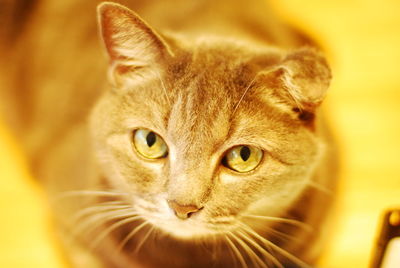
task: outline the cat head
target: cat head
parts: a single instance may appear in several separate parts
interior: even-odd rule
[[[325,95],[330,79],[330,71],[323,57],[315,49],[305,48],[288,52],[276,48],[264,47],[237,40],[207,36],[189,40],[177,35],[160,35],[129,9],[116,4],[106,3],[99,6],[99,21],[101,34],[110,62],[109,74],[110,88],[98,102],[91,115],[91,131],[95,149],[102,171],[113,188],[126,193],[135,211],[159,229],[176,237],[189,238],[211,234],[238,227],[247,215],[280,215],[287,209],[307,186],[320,155],[321,145],[317,136],[314,116]]]

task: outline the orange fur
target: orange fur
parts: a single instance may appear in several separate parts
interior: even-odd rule
[[[102,48],[95,37],[94,1],[59,3],[44,0],[10,57],[11,68],[2,79],[4,84],[15,93],[6,92],[7,98],[14,100],[14,124],[32,161],[32,167],[53,201],[55,218],[76,267],[89,267],[96,261],[107,267],[161,267],[231,267],[236,264],[252,267],[308,267],[318,256],[321,233],[332,201],[335,182],[334,158],[318,108],[326,94],[331,77],[329,68],[323,56],[297,33],[279,23],[275,18],[263,18],[259,2],[252,0],[244,7],[239,1],[225,5],[208,1],[153,1],[136,3],[136,9],[150,24],[125,7],[111,3],[101,4],[98,9],[100,32],[109,60],[109,82],[105,78],[107,63],[101,56]],[[162,137],[169,147],[168,158],[148,161],[136,153],[132,145],[132,132],[139,128],[149,129]],[[237,145],[248,145],[263,149],[264,155],[259,167],[247,173],[236,173],[220,163],[228,150]],[[188,208],[196,212],[194,216],[184,220],[175,216],[168,204],[173,204],[178,209]],[[82,265],[81,252],[90,252],[90,259]],[[71,233],[79,239],[70,241]],[[22,98],[11,98],[18,93]],[[23,59],[25,64],[15,63]]]

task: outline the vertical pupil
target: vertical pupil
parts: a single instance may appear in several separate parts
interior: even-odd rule
[[[243,160],[243,161],[247,161],[249,158],[251,153],[250,149],[246,146],[243,146],[240,151],[240,155]]]
[[[152,132],[150,132],[146,137],[146,141],[148,146],[151,147],[153,146],[156,141],[156,135]]]

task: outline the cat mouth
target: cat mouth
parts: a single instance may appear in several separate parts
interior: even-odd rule
[[[210,236],[214,236],[222,233],[236,228],[234,221],[225,219],[217,220],[219,219],[205,221],[199,218],[191,218],[183,220],[176,217],[175,216],[168,219],[162,218],[158,216],[154,216],[150,217],[145,217],[148,222],[161,231],[176,238],[183,239],[203,238]]]

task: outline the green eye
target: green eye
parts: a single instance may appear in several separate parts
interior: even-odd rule
[[[254,169],[258,166],[261,161],[263,155],[263,151],[255,147],[246,145],[240,145],[242,146],[237,146],[230,149],[225,156],[223,160],[223,164],[227,167],[235,171],[243,173],[248,172]]]
[[[162,138],[157,134],[149,130],[143,129],[139,129],[134,132],[133,139],[133,143],[136,150],[139,154],[146,158],[153,159],[161,158],[166,156],[168,152],[168,148],[166,144]]]

